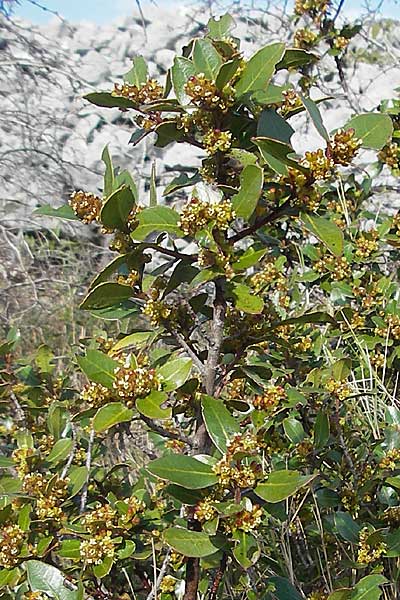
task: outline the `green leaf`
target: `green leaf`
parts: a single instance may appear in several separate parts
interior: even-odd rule
[[[142,55],[138,55],[133,60],[133,65],[131,69],[124,76],[124,81],[132,85],[139,87],[143,86],[146,82],[148,78],[148,70],[146,62]]]
[[[353,592],[350,596],[351,600],[378,600],[381,596],[382,590],[378,587],[388,582],[384,576],[377,574],[374,575],[369,575],[363,578],[355,587]]]
[[[201,178],[197,171],[192,177],[188,177],[187,173],[182,173],[177,177],[172,180],[166,187],[163,192],[163,196],[166,196],[177,191],[186,187],[194,185],[200,182]]]
[[[213,543],[212,538],[204,532],[198,532],[179,527],[173,527],[166,530],[164,534],[164,541],[175,550],[181,554],[188,557],[199,557],[199,558],[212,555],[219,550],[219,547]]]
[[[192,369],[192,360],[189,358],[179,358],[167,362],[157,369],[158,373],[162,378],[163,388],[164,391],[172,391],[183,385],[189,377]]]
[[[236,543],[233,549],[233,554],[238,563],[245,569],[248,569],[256,563],[260,555],[260,549],[256,540],[253,536],[241,530],[236,530],[232,536]]]
[[[235,301],[235,307],[239,310],[251,314],[258,314],[262,313],[264,306],[264,302],[262,298],[253,294],[251,288],[243,284],[234,284],[233,289],[233,294]]]
[[[316,54],[300,49],[291,48],[287,48],[284,54],[282,59],[276,66],[276,71],[298,67],[306,65],[312,63],[318,62],[319,58]]]
[[[132,295],[132,287],[112,282],[104,282],[90,290],[80,305],[80,308],[84,310],[96,310],[111,307],[129,299]]]
[[[65,539],[60,542],[60,546],[56,553],[61,557],[78,560],[80,557],[80,539]]]
[[[185,137],[185,133],[183,129],[178,127],[176,121],[172,120],[165,120],[156,126],[155,130],[154,130],[157,136],[157,139],[154,146],[158,148],[163,148],[172,143],[176,142],[180,142],[184,141]]]
[[[156,172],[156,166],[154,161],[152,164],[150,182],[150,195],[149,206],[152,207],[157,206],[158,203],[157,198]]]
[[[0,468],[7,468],[14,467],[14,460],[11,458],[6,457],[4,456],[0,456]]]
[[[141,345],[147,342],[154,332],[150,331],[138,331],[124,337],[117,342],[112,348],[113,352],[115,352],[124,348],[131,346]]]
[[[128,263],[130,255],[125,253],[124,255],[120,255],[113,259],[103,270],[99,272],[90,285],[90,289],[94,289],[96,287],[101,283],[106,281],[117,271],[124,266],[128,266]]]
[[[109,388],[112,388],[115,377],[115,370],[119,367],[119,363],[107,355],[97,350],[88,349],[86,355],[82,357],[77,355],[76,359],[79,366],[89,380]]]
[[[182,236],[182,232],[178,226],[179,218],[179,214],[171,208],[159,205],[159,206],[147,208],[141,211],[138,215],[138,226],[131,235],[132,239],[137,240],[143,240],[152,233],[161,232],[173,233],[179,236]]]
[[[296,419],[291,417],[288,417],[283,420],[283,426],[285,434],[288,438],[293,444],[297,444],[301,442],[305,437],[305,433],[301,422]]]
[[[24,564],[27,574],[28,583],[32,591],[48,593],[55,600],[79,600],[80,596],[79,590],[71,590],[70,587],[65,585],[66,580],[64,574],[55,567],[37,560],[28,560]]]
[[[247,220],[251,217],[257,205],[259,199],[262,192],[264,179],[263,174],[263,170],[259,166],[253,165],[247,165],[242,171],[240,175],[240,187],[239,191],[232,199],[232,205],[237,217]]]
[[[105,405],[98,410],[93,420],[93,427],[97,434],[98,433],[103,432],[119,423],[131,421],[133,415],[133,411],[120,402],[113,403],[110,403]]]
[[[305,227],[323,243],[337,258],[343,254],[344,246],[344,238],[342,230],[333,222],[325,218],[303,213],[301,219]]]
[[[222,58],[209,40],[205,39],[196,39],[194,46],[192,60],[193,58],[193,63],[198,73],[203,73],[207,79],[214,80],[216,79],[218,73],[222,63]]]
[[[315,475],[302,476],[298,471],[281,470],[279,471],[273,471],[268,477],[267,481],[258,485],[255,490],[255,493],[267,502],[274,503],[280,502],[293,495],[300,489],[310,483],[315,477]]]
[[[260,262],[264,255],[266,254],[267,250],[265,247],[260,250],[256,250],[252,247],[248,248],[236,262],[232,264],[233,269],[237,272],[241,270],[247,269],[255,265]]]
[[[281,141],[287,144],[290,144],[290,140],[295,131],[286,120],[273,109],[270,109],[266,109],[262,111],[259,117],[257,125],[257,137],[263,137]]]
[[[275,576],[267,579],[267,584],[272,584],[274,588],[273,596],[268,593],[261,599],[264,600],[303,600],[303,596],[295,589],[288,579],[281,577]]]
[[[101,158],[105,166],[103,193],[106,199],[108,198],[112,192],[114,188],[114,170],[110,153],[107,145],[103,150]]]
[[[108,556],[103,559],[101,563],[94,566],[93,567],[93,571],[94,575],[98,578],[102,578],[106,576],[110,571],[113,565],[113,557]]]
[[[163,408],[160,406],[166,401],[168,397],[165,392],[157,391],[152,391],[150,394],[143,398],[137,399],[136,403],[136,407],[140,413],[147,417],[151,419],[168,419],[171,417],[172,411],[171,407]]]
[[[128,217],[135,203],[135,198],[130,188],[123,186],[110,195],[102,207],[100,215],[100,219],[102,224],[111,229],[116,229],[122,231],[126,230],[127,222]]]
[[[329,419],[327,413],[323,411],[319,411],[316,417],[314,429],[314,447],[317,449],[321,449],[326,445],[329,440],[330,434],[330,428]]]
[[[387,550],[385,553],[385,557],[396,557],[396,558],[400,556],[400,529],[393,532],[388,534],[385,538],[385,542],[387,546]]]
[[[50,205],[43,205],[33,211],[33,214],[37,215],[53,217],[68,220],[79,220],[75,214],[73,210],[69,205],[70,204],[65,204],[65,205],[55,208]]]
[[[259,137],[252,139],[259,149],[262,159],[275,171],[280,174],[287,175],[286,165],[305,173],[309,170],[295,160],[288,156],[294,152],[292,147],[284,142],[277,140],[264,137]]]
[[[234,18],[229,14],[225,14],[217,18],[211,17],[207,24],[208,36],[213,39],[217,40],[221,40],[225,37],[229,35],[230,32],[236,25]]]
[[[318,132],[325,141],[329,142],[330,138],[329,134],[324,125],[322,119],[319,109],[317,105],[311,98],[301,95],[301,99]]]
[[[136,184],[131,174],[127,170],[123,170],[123,171],[115,176],[113,184],[112,191],[117,190],[123,186],[129,188],[133,195],[135,203],[138,201],[138,192]]]
[[[121,560],[131,557],[134,552],[135,552],[136,548],[136,543],[131,540],[126,540],[125,543],[124,547],[119,550],[118,551],[118,558]]]
[[[237,96],[240,97],[248,93],[256,90],[265,89],[269,83],[275,69],[276,64],[280,61],[283,55],[285,47],[283,43],[275,43],[261,49],[252,56],[246,64],[242,74],[235,86]]]
[[[150,473],[162,479],[175,483],[188,489],[198,489],[211,486],[217,483],[217,478],[212,469],[211,466],[199,461],[192,457],[183,455],[176,454],[164,456],[149,463],[146,468]]]
[[[225,406],[221,399],[216,399],[206,395],[203,395],[201,400],[202,406],[202,412],[207,431],[210,437],[219,451],[223,453],[226,451],[227,443],[236,434],[240,432],[240,426],[236,420]]]
[[[171,76],[174,90],[177,100],[183,105],[188,104],[190,100],[189,96],[185,93],[185,86],[190,77],[196,74],[196,69],[192,61],[183,57],[175,57],[173,65],[171,69]]]
[[[360,527],[353,519],[350,514],[342,511],[337,511],[334,515],[334,524],[341,537],[347,541],[357,544],[359,540],[359,535]]]
[[[26,504],[19,510],[18,515],[18,525],[23,531],[28,532],[30,527],[31,520],[30,515],[32,508],[30,504]]]
[[[47,461],[56,464],[65,460],[69,455],[73,446],[73,440],[69,438],[61,439],[56,442],[47,458]]]
[[[222,90],[226,84],[230,81],[235,74],[238,69],[240,65],[240,59],[233,59],[222,64],[216,78],[216,87],[220,90]]]
[[[127,98],[119,96],[114,96],[109,92],[93,92],[83,96],[83,98],[87,100],[91,103],[97,106],[107,108],[120,108],[131,109],[136,107],[135,103]]]
[[[71,498],[75,496],[82,489],[88,478],[88,470],[86,466],[77,466],[79,467],[74,467],[70,470],[68,474],[69,482],[69,497]]]
[[[346,129],[353,128],[355,131],[355,136],[362,140],[362,147],[379,150],[389,141],[393,133],[393,124],[391,118],[387,115],[376,113],[368,113],[358,115],[349,120],[343,128]]]

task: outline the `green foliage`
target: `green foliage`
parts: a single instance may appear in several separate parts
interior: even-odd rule
[[[24,342],[13,330],[0,346],[2,454],[0,458],[0,598],[74,600],[89,598],[184,600],[235,598],[252,600],[337,599],[366,600],[393,597],[398,588],[400,457],[399,413],[396,396],[400,351],[400,314],[398,280],[400,216],[371,212],[375,174],[387,166],[398,175],[399,100],[382,102],[379,112],[355,116],[335,132],[328,132],[323,122],[323,104],[309,99],[306,85],[317,56],[304,47],[287,48],[281,43],[267,44],[246,61],[240,50],[240,40],[230,37],[234,21],[229,15],[210,20],[205,36],[193,40],[173,62],[164,87],[150,77],[143,57],[135,57],[132,68],[115,90],[89,94],[86,99],[100,107],[128,109],[139,130],[132,135],[134,144],[153,131],[157,147],[178,143],[202,153],[202,165],[170,180],[159,194],[153,166],[148,197],[139,197],[138,187],[129,173],[116,170],[107,147],[103,152],[104,180],[102,197],[82,192],[72,196],[70,207],[38,209],[42,215],[78,218],[99,227],[117,257],[95,275],[80,306],[114,334],[76,337],[67,361],[43,342],[31,358],[18,353]],[[356,29],[337,30],[312,3],[296,3],[297,17],[309,16],[337,59]],[[299,157],[292,146],[293,115],[303,110],[320,134],[323,147]],[[380,151],[373,169],[359,170],[357,161],[363,147]],[[287,69],[288,81],[300,74],[300,91],[276,85],[276,72]]]

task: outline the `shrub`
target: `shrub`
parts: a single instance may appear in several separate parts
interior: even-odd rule
[[[164,86],[150,77],[141,56],[114,91],[91,93],[85,98],[99,106],[131,111],[138,126],[131,143],[154,134],[156,147],[190,144],[204,153],[201,167],[171,180],[159,198],[154,169],[148,198],[140,198],[131,174],[115,169],[105,148],[103,197],[77,190],[59,216],[99,225],[116,257],[92,282],[80,307],[100,318],[120,323],[116,336],[81,340],[73,359],[58,369],[50,349],[42,345],[31,363],[17,352],[20,342],[13,330],[2,346],[3,438],[0,573],[3,598],[75,600],[82,598],[126,598],[170,600],[174,598],[329,599],[394,598],[398,592],[400,453],[399,437],[400,415],[396,400],[400,319],[397,269],[400,217],[373,210],[374,176],[383,167],[398,172],[398,102],[383,102],[380,112],[357,115],[328,134],[316,102],[304,93],[305,82],[317,57],[306,49],[269,43],[246,61],[232,32],[234,21],[227,15],[209,22],[206,36],[193,40],[174,61]],[[305,110],[320,135],[322,148],[296,156],[291,145],[293,116]],[[303,75],[303,94],[290,84],[279,86],[274,78],[280,71]],[[364,147],[378,153],[375,165],[361,171],[356,162]]]

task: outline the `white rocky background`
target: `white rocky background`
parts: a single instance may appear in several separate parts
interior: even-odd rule
[[[178,145],[161,150],[153,149],[149,137],[136,147],[127,144],[135,127],[127,116],[116,109],[101,109],[83,100],[82,96],[90,91],[110,90],[129,68],[132,57],[141,53],[148,62],[150,74],[162,80],[174,57],[189,39],[203,30],[209,17],[208,2],[191,3],[175,2],[168,8],[148,5],[143,19],[139,11],[131,17],[101,27],[91,22],[74,24],[55,18],[47,25],[37,26],[13,18],[0,20],[0,249],[3,259],[0,263],[0,327],[22,321],[33,307],[42,310],[37,284],[37,272],[31,272],[38,259],[26,234],[35,230],[36,242],[46,226],[55,226],[54,221],[32,216],[35,207],[42,204],[60,205],[66,202],[70,193],[77,189],[95,192],[101,191],[103,168],[100,154],[107,143],[115,164],[130,170],[140,184],[141,195],[145,202],[146,184],[152,162],[156,160],[157,182],[162,186],[185,166],[195,164],[201,160],[201,151]],[[318,89],[312,89],[312,97],[330,96],[334,97],[320,106],[328,130],[341,126],[353,113],[376,108],[381,100],[396,95],[395,89],[400,86],[400,42],[396,21],[378,20],[375,14],[363,15],[363,29],[351,44],[346,57],[347,89],[341,86],[333,58],[325,54],[320,62],[325,75]],[[290,42],[295,26],[292,19],[271,6],[263,10],[247,9],[247,2],[233,2],[237,28],[234,33],[243,40],[242,49],[247,57],[260,46],[279,40]],[[303,115],[293,125],[296,130],[294,145],[297,151],[318,147],[322,141]],[[60,230],[69,236],[82,236],[85,228],[67,226]],[[378,200],[395,207],[399,200],[392,190]],[[24,302],[21,314],[19,297],[22,290],[32,301]],[[87,261],[95,246],[82,253]],[[385,174],[380,183],[391,184],[389,176]],[[83,268],[81,263],[73,272],[80,274]],[[46,248],[46,261],[51,252]],[[327,50],[320,48],[322,56]]]

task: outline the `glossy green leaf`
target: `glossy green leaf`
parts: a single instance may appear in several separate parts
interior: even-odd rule
[[[260,114],[257,125],[257,137],[263,137],[281,141],[289,145],[291,138],[294,133],[294,130],[286,120],[273,109],[265,109]]]
[[[318,62],[319,58],[316,54],[305,50],[294,48],[287,48],[281,60],[276,66],[276,71],[284,69],[294,68],[306,65],[313,63]]]
[[[344,238],[342,230],[332,221],[326,218],[304,213],[300,216],[305,227],[323,243],[334,255],[339,257],[343,254],[344,246]]]
[[[330,435],[330,428],[329,419],[327,413],[321,410],[317,414],[315,421],[314,432],[314,445],[316,449],[320,449],[324,447],[328,443]]]
[[[289,156],[294,152],[293,148],[287,143],[277,140],[264,137],[258,137],[253,139],[259,149],[262,159],[275,171],[280,174],[287,175],[287,166],[288,166],[306,173],[308,172],[305,167]]]
[[[120,423],[130,421],[133,416],[133,411],[120,402],[116,402],[114,403],[110,403],[103,406],[98,410],[93,420],[93,427],[96,432],[100,433]]]
[[[70,587],[65,585],[66,580],[63,573],[53,566],[37,560],[29,560],[24,563],[30,588],[33,591],[48,593],[54,600],[79,600],[80,594],[78,590],[71,590]]]
[[[242,255],[236,262],[232,264],[234,271],[238,271],[242,270],[247,269],[254,266],[259,263],[265,254],[266,254],[267,250],[265,247],[260,250],[255,250],[251,247],[245,251]]]
[[[298,444],[305,438],[305,433],[302,425],[300,421],[296,419],[291,417],[287,417],[282,422],[285,434],[290,441],[294,444]]]
[[[214,17],[210,18],[207,24],[208,36],[213,39],[220,40],[229,35],[231,31],[236,25],[234,18],[229,14],[225,14],[217,18]]]
[[[192,360],[189,358],[177,358],[169,361],[160,367],[157,370],[162,379],[163,387],[163,391],[172,391],[183,385],[189,377],[192,369]]]
[[[148,71],[147,64],[143,56],[139,55],[134,58],[132,62],[133,64],[131,69],[124,76],[124,81],[130,84],[135,86],[140,87],[145,84],[148,78]]]
[[[96,310],[111,307],[128,299],[132,296],[132,287],[111,282],[104,282],[90,290],[80,305],[80,308],[86,310]]]
[[[218,551],[219,547],[213,543],[212,538],[204,532],[198,532],[179,527],[174,527],[167,529],[164,533],[164,541],[175,550],[181,554],[188,557],[203,557],[211,555]]]
[[[64,558],[74,559],[76,560],[80,559],[80,539],[65,539],[60,542],[60,546],[57,551],[57,555]]]
[[[346,129],[353,128],[355,131],[355,136],[362,140],[362,147],[379,150],[391,139],[393,132],[393,124],[391,118],[387,115],[376,113],[367,113],[358,115],[349,120],[343,128]]]
[[[233,534],[233,538],[236,543],[233,549],[233,554],[238,563],[245,569],[248,569],[254,565],[258,560],[260,556],[260,549],[254,536],[241,530],[236,530]]]
[[[47,458],[47,461],[56,464],[65,460],[69,455],[73,446],[73,440],[69,438],[64,439],[60,439],[56,442]]]
[[[22,530],[26,532],[29,531],[31,521],[30,514],[32,510],[32,508],[30,504],[26,504],[19,510],[18,515],[18,525]]]
[[[149,463],[146,468],[150,473],[162,479],[175,483],[188,489],[198,489],[211,486],[217,483],[217,478],[213,471],[211,466],[199,461],[192,457],[177,454],[164,456]]]
[[[191,76],[195,75],[196,69],[192,61],[183,57],[175,57],[173,65],[171,69],[171,76],[174,90],[176,97],[180,103],[184,105],[189,103],[190,99],[185,92],[185,86]]]
[[[14,460],[11,458],[6,457],[4,456],[0,456],[0,468],[7,468],[14,467]]]
[[[243,284],[234,284],[233,291],[235,306],[238,310],[251,314],[258,314],[262,313],[264,307],[264,303],[263,299],[259,296],[253,294],[251,288]]]
[[[240,426],[236,420],[225,406],[221,399],[216,399],[206,395],[203,395],[201,403],[202,403],[202,412],[204,421],[209,435],[217,448],[223,453],[226,451],[227,443],[236,434],[240,432]]]
[[[222,63],[222,58],[209,40],[205,39],[196,39],[193,50],[193,63],[198,73],[203,73],[207,79],[214,80],[216,79],[218,73]]]
[[[230,81],[237,71],[240,65],[240,61],[238,58],[223,63],[219,70],[218,74],[216,78],[216,87],[220,90],[222,90],[226,84]]]
[[[110,571],[113,565],[113,561],[114,561],[113,557],[108,556],[103,559],[101,563],[93,566],[93,571],[94,575],[98,578],[102,578],[106,576]]]
[[[75,214],[73,210],[69,205],[70,204],[65,204],[65,205],[55,208],[50,205],[43,205],[33,211],[33,214],[37,215],[53,217],[68,220],[79,220]]]
[[[182,173],[177,177],[174,178],[166,187],[163,192],[163,196],[169,195],[186,187],[195,185],[195,184],[200,182],[201,178],[197,172],[191,177],[186,173]]]
[[[334,515],[334,523],[337,530],[342,538],[355,544],[357,544],[359,540],[359,533],[361,528],[354,520],[349,513],[342,511],[337,511]]]
[[[152,207],[157,206],[158,203],[157,196],[156,171],[156,166],[154,161],[152,164],[150,182],[150,195],[149,206]]]
[[[301,99],[303,104],[312,120],[316,129],[321,136],[326,142],[330,142],[330,136],[323,123],[321,115],[319,109],[317,105],[311,98],[301,95]]]
[[[262,597],[262,600],[303,600],[303,596],[295,589],[288,579],[281,577],[275,576],[267,579],[267,584],[271,584],[274,588],[273,596],[269,593],[265,596]]]
[[[235,86],[237,96],[240,97],[248,93],[256,90],[265,89],[269,83],[275,69],[276,64],[282,59],[285,47],[283,43],[275,43],[261,49],[252,56],[246,64],[244,68],[241,76]]]
[[[353,592],[350,597],[351,600],[380,600],[382,593],[380,586],[387,583],[387,579],[382,575],[376,574],[374,575],[369,575],[365,577],[358,582],[355,587]]]
[[[107,355],[97,350],[88,349],[86,355],[87,356],[77,356],[76,359],[80,368],[88,378],[89,380],[109,388],[112,388],[115,377],[114,371],[118,368],[119,363]]]
[[[97,106],[104,108],[120,108],[131,109],[136,107],[135,103],[127,98],[120,96],[114,96],[109,92],[93,92],[83,96],[83,98],[87,100],[91,103]]]
[[[168,419],[171,417],[172,411],[171,407],[163,408],[160,406],[165,402],[168,397],[165,392],[157,391],[153,390],[150,394],[143,398],[138,399],[136,402],[136,407],[140,413],[147,417],[151,419]]]
[[[68,474],[69,484],[69,497],[71,498],[80,492],[87,480],[88,476],[88,470],[86,466],[79,466],[71,468]]]
[[[232,197],[232,205],[235,212],[236,216],[247,220],[252,216],[262,192],[264,179],[262,168],[255,165],[247,165],[240,174],[240,188],[238,193]]]
[[[112,192],[114,188],[114,170],[110,153],[107,144],[104,148],[102,154],[102,160],[105,166],[104,181],[104,187],[103,192],[106,199]]]
[[[130,188],[126,187],[121,187],[110,195],[103,205],[100,215],[100,220],[102,224],[111,229],[116,229],[122,231],[126,230],[128,217],[135,203],[135,198]]]
[[[178,225],[179,215],[176,211],[168,207],[159,205],[142,210],[138,215],[138,226],[131,235],[132,239],[137,240],[143,240],[152,233],[161,232],[173,233],[181,237],[182,233]]]
[[[303,476],[297,471],[282,470],[271,472],[266,482],[258,485],[255,490],[255,493],[267,502],[274,503],[280,502],[295,494],[298,490],[307,485],[315,478],[315,475],[309,475]]]

